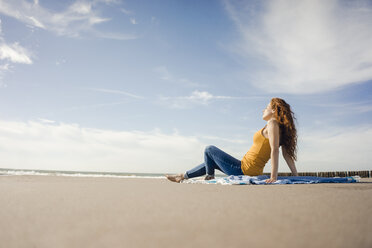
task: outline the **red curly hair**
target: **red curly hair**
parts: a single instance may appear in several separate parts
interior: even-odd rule
[[[271,107],[275,112],[274,117],[279,124],[280,130],[280,143],[285,149],[289,156],[295,161],[297,160],[297,131],[294,122],[296,119],[291,109],[290,105],[280,98],[272,98],[270,102],[271,103]]]

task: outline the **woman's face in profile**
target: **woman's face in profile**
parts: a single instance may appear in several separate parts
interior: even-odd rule
[[[268,119],[269,121],[272,117],[273,115],[273,109],[271,107],[271,103],[269,103],[263,111],[263,115],[262,118],[267,121]]]

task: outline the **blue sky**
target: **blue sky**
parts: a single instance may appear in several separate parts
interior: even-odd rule
[[[370,1],[221,1],[126,1],[106,0],[84,1],[4,1],[0,1],[0,168],[133,172],[182,172],[202,162],[204,146],[214,144],[240,160],[252,144],[252,135],[266,124],[262,119],[262,111],[272,97],[281,97],[291,105],[297,117],[299,147],[297,166],[299,171],[371,170],[369,156],[372,151],[372,93],[372,30],[372,5]],[[290,171],[282,158],[280,159],[279,171]],[[270,161],[264,170],[270,172]]]

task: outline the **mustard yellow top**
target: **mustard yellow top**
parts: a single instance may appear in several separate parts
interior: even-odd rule
[[[262,175],[264,167],[267,162],[270,158],[271,154],[271,149],[269,139],[264,137],[262,133],[263,128],[254,134],[253,139],[253,144],[247,153],[246,153],[241,162],[241,168],[245,176],[246,175],[253,176]]]

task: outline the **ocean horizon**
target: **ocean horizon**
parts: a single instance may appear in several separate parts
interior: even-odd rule
[[[58,176],[81,177],[100,177],[123,178],[137,178],[160,179],[164,179],[166,174],[177,174],[168,172],[160,173],[146,173],[124,172],[108,172],[86,171],[75,171],[53,170],[26,169],[0,168],[0,176],[21,176],[28,175],[51,176]],[[299,176],[332,177],[359,176],[363,178],[372,178],[372,170],[367,171],[350,171],[318,172],[298,172]],[[221,173],[216,171],[215,176],[216,178],[228,176]],[[277,176],[291,176],[291,173],[279,172]],[[269,175],[271,174],[266,172],[262,175]]]
[[[20,169],[0,168],[0,176],[13,176],[17,175],[22,176],[27,175],[50,176],[59,176],[82,177],[99,177],[122,178],[139,178],[164,179],[166,174],[176,174],[174,173],[144,173],[122,172],[108,172],[86,171],[73,171],[53,170],[49,170],[27,169]],[[223,177],[223,174],[216,173],[215,177]]]
[[[28,175],[51,176],[59,176],[82,177],[102,177],[125,178],[158,178],[156,179],[165,178],[163,173],[144,173],[122,172],[108,172],[86,171],[73,171],[53,170],[49,170],[27,169],[20,169],[0,168],[0,175],[4,176],[9,175],[9,176],[14,175]]]

